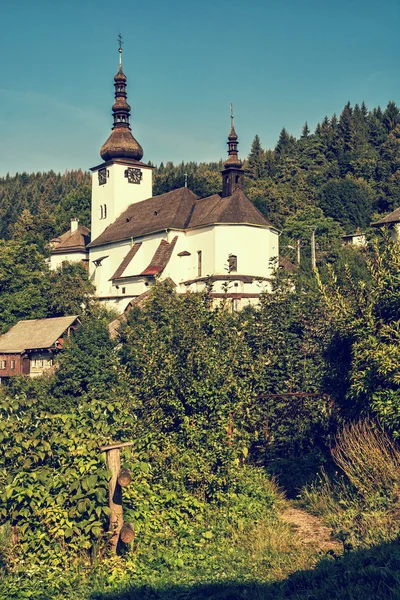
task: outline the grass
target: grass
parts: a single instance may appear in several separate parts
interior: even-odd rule
[[[305,488],[301,495],[300,502],[332,527],[344,546],[345,555],[325,554],[316,547],[304,545],[291,527],[279,520],[279,511],[286,503],[276,486],[259,469],[247,467],[241,471],[238,486],[217,504],[204,504],[191,513],[182,513],[176,496],[163,505],[159,495],[142,499],[146,510],[152,512],[153,520],[138,528],[134,544],[124,556],[107,558],[98,563],[76,558],[65,565],[59,564],[32,563],[27,556],[22,563],[8,563],[8,573],[0,574],[0,600],[71,600],[327,600],[400,600],[399,489],[399,452],[383,431],[373,423],[363,422],[347,427],[338,437],[333,456],[343,475],[334,480],[322,471],[318,482]],[[0,535],[0,555],[5,565],[9,559],[7,536],[11,532],[3,531]]]
[[[341,472],[334,480],[322,470],[318,482],[304,488],[300,496],[300,504],[322,518],[333,530],[337,537],[350,547],[365,547],[397,539],[400,534],[400,452],[383,430],[376,423],[366,420],[346,426],[336,439],[336,446],[332,451],[333,457]]]

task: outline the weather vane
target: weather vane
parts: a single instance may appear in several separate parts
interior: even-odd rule
[[[231,118],[230,116],[231,120],[231,126],[234,127],[234,121],[233,106],[231,102],[230,106]]]
[[[124,42],[123,41],[122,35],[119,32],[117,39],[119,45],[119,49],[118,49],[120,57],[119,58],[119,62],[121,66],[122,64],[122,46]]]

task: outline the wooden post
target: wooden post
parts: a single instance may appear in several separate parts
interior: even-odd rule
[[[115,444],[100,447],[100,450],[106,452],[107,467],[111,473],[111,478],[109,482],[109,506],[110,510],[109,529],[111,533],[109,542],[113,552],[116,553],[121,531],[124,524],[123,520],[122,497],[122,489],[118,479],[121,470],[120,455],[120,448],[132,446],[134,442],[123,442],[125,443]]]

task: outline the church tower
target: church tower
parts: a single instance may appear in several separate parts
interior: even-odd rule
[[[231,104],[231,130],[228,137],[228,158],[224,165],[224,170],[221,172],[223,180],[222,197],[231,196],[237,188],[244,190],[244,170],[242,166],[242,163],[238,157],[238,138],[234,126],[234,119],[233,110]]]
[[[92,174],[91,236],[94,241],[129,205],[152,197],[152,167],[141,162],[143,155],[143,149],[131,133],[130,120],[130,114],[131,108],[127,101],[127,94],[126,89],[127,79],[122,69],[122,39],[119,35],[119,66],[118,71],[114,78],[115,96],[115,102],[112,108],[114,122],[111,134],[101,148],[100,153],[103,163],[91,169]]]

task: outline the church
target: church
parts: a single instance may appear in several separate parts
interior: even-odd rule
[[[66,260],[83,261],[87,264],[90,278],[95,285],[97,298],[123,313],[134,299],[145,293],[156,280],[171,280],[178,293],[202,291],[207,287],[214,299],[229,298],[234,308],[239,309],[249,304],[256,304],[260,293],[270,289],[279,254],[279,232],[255,207],[244,193],[244,168],[238,156],[238,137],[235,130],[233,116],[228,141],[228,156],[221,174],[221,193],[200,199],[186,186],[158,196],[152,194],[152,167],[142,161],[144,150],[132,134],[130,124],[130,107],[127,101],[127,79],[122,68],[122,48],[119,48],[119,68],[114,78],[115,102],[112,108],[114,122],[110,136],[99,151],[103,162],[92,168],[91,231],[72,220],[70,230],[52,241],[51,268],[56,268]]]

